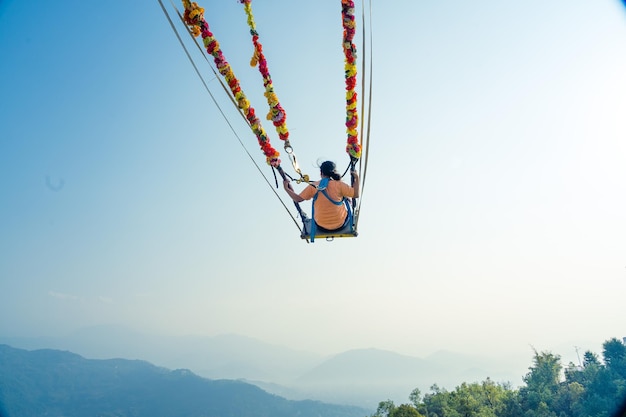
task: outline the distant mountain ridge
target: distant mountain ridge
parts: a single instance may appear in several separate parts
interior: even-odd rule
[[[265,343],[249,337],[231,334],[212,336],[183,336],[173,337],[141,333],[122,326],[103,325],[84,328],[64,337],[44,338],[14,338],[0,337],[0,343],[26,349],[39,349],[50,348],[71,351],[90,358],[99,359],[115,358],[140,359],[170,368],[188,368],[203,376],[214,379],[238,379],[242,378],[285,384],[324,360],[324,356],[290,349]]]
[[[105,359],[115,357],[144,360],[171,369],[186,368],[205,378],[242,380],[258,386],[267,391],[292,400],[310,399],[341,404],[347,404],[376,409],[379,400],[391,399],[399,403],[408,401],[409,392],[418,387],[425,394],[433,384],[450,389],[463,382],[481,381],[488,377],[497,382],[510,382],[514,385],[520,385],[530,356],[518,368],[489,359],[441,351],[422,359],[379,349],[355,349],[329,357],[268,344],[252,338],[237,335],[170,337],[147,335],[118,326],[99,326],[81,330],[64,338],[30,339],[0,338],[0,342],[24,349],[52,348],[71,351],[87,357]]]
[[[0,417],[37,417],[42,415],[73,417],[93,416],[140,417],[169,417],[173,416],[204,417],[235,415],[241,417],[290,417],[296,415],[303,417],[362,417],[367,411],[357,407],[325,404],[317,401],[291,401],[268,393],[253,385],[239,381],[225,380],[208,380],[183,369],[171,371],[144,361],[119,359],[99,360],[87,359],[69,352],[48,349],[31,351],[0,345]]]
[[[441,351],[431,358],[423,359],[384,350],[370,348],[352,350],[336,355],[304,374],[293,383],[293,387],[302,392],[314,393],[314,398],[322,398],[326,401],[361,405],[370,408],[376,408],[380,401],[391,399],[398,403],[405,403],[413,389],[418,388],[425,394],[433,384],[451,389],[463,382],[482,381],[488,377],[497,382],[511,382],[510,374],[488,371],[490,362],[467,356]]]
[[[443,367],[418,358],[399,354],[394,352],[370,348],[368,349],[357,349],[344,352],[329,359],[299,378],[298,381],[311,383],[318,381],[324,382],[329,379],[339,382],[350,382],[356,379],[362,379],[375,378],[382,382],[407,378],[411,378],[424,373],[444,373]]]

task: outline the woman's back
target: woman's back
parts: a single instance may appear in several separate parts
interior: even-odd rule
[[[326,188],[326,192],[330,198],[335,202],[341,202],[341,204],[336,204],[330,201],[320,190],[314,203],[314,219],[319,226],[329,230],[333,230],[341,227],[345,222],[347,215],[347,211],[345,205],[342,201],[344,197],[350,198],[354,197],[354,189],[341,181],[329,180]],[[308,186],[300,195],[306,200],[311,199],[318,191],[315,186]]]

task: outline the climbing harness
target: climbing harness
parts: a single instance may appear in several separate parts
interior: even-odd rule
[[[354,228],[353,215],[353,210],[348,198],[344,197],[339,201],[335,201],[328,195],[327,190],[329,179],[326,177],[322,179],[317,187],[317,191],[312,199],[312,219],[315,219],[315,203],[320,193],[329,201],[333,204],[338,206],[342,205],[346,206],[347,215],[343,225],[336,229],[330,230],[318,226],[314,220],[310,220],[310,236],[304,235],[301,238],[310,238],[310,242],[314,242],[318,229],[322,232],[320,234],[328,240],[337,237],[357,236],[357,232]]]

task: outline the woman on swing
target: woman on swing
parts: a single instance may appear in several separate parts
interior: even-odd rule
[[[290,188],[290,183],[287,179],[283,181],[284,188],[288,195],[297,203],[314,198],[313,209],[313,214],[314,220],[318,226],[329,231],[340,229],[345,224],[348,213],[347,209],[343,201],[344,198],[359,198],[359,178],[357,172],[352,169],[351,174],[353,181],[353,187],[341,181],[341,175],[336,172],[336,165],[331,161],[325,161],[320,166],[320,172],[321,180],[310,184],[299,194]]]

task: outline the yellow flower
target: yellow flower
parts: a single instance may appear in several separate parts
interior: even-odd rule
[[[271,106],[275,106],[277,103],[278,105],[278,99],[275,93],[269,92],[267,92],[264,94],[267,99],[268,103]]]
[[[251,59],[250,64],[250,66],[255,67],[256,67],[259,61],[259,56],[258,51],[259,50],[255,49],[253,56]]]
[[[197,19],[201,18],[204,12],[204,9],[200,7],[197,8],[193,10],[189,13],[189,17],[192,19]]]

